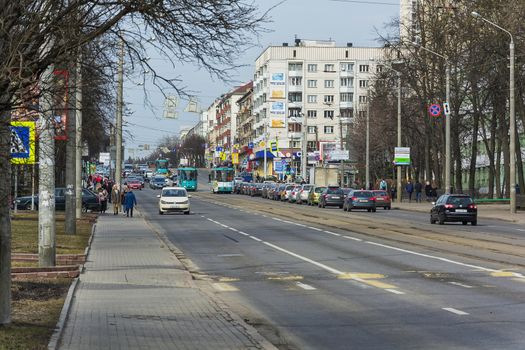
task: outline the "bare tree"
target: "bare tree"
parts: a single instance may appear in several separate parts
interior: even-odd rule
[[[225,78],[228,73],[222,66],[230,67],[238,53],[251,43],[252,37],[264,19],[266,14],[259,15],[255,6],[239,0],[201,0],[197,1],[179,0],[157,1],[129,0],[125,1],[85,0],[58,1],[54,0],[20,0],[16,1],[2,1],[0,30],[0,324],[10,323],[10,267],[11,233],[8,200],[11,185],[10,181],[9,146],[11,112],[24,103],[27,96],[22,93],[30,88],[34,88],[45,70],[56,62],[74,61],[77,49],[107,33],[113,40],[119,38],[127,42],[142,42],[150,35],[155,35],[157,39],[155,46],[174,62],[195,62],[218,77]],[[129,45],[132,57],[138,65],[148,66],[141,55],[143,51],[135,45]],[[155,75],[155,81],[168,83],[181,93],[180,81]]]

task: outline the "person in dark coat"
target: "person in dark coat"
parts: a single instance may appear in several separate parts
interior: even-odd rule
[[[427,201],[431,201],[432,187],[430,183],[430,181],[427,181],[425,186],[424,188],[426,199]]]
[[[419,180],[417,180],[415,186],[416,198],[416,202],[420,203],[421,202],[422,192],[422,185]]]
[[[412,194],[414,190],[414,186],[410,180],[409,180],[405,187],[406,192],[408,193],[409,201],[410,203],[411,201]]]
[[[129,190],[125,193],[124,200],[124,205],[127,217],[133,217],[133,209],[134,207],[137,203],[136,198],[134,194],[131,189],[127,189]]]

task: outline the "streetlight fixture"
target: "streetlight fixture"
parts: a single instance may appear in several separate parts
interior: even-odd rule
[[[513,36],[510,31],[507,30],[493,22],[485,18],[478,13],[474,11],[470,14],[476,18],[481,20],[499,29],[508,34],[510,38],[509,50],[510,54],[510,64],[509,89],[510,139],[509,151],[510,155],[510,209],[511,213],[516,213],[516,158],[515,160],[516,152],[516,145],[515,141],[516,135],[515,112],[515,46]]]
[[[449,108],[450,112],[445,114],[445,193],[450,193],[451,191],[451,135],[450,137],[451,131],[450,125],[452,108]],[[413,45],[420,48],[445,60],[446,68],[446,102],[450,104],[450,65],[449,58],[446,56],[436,52],[421,45],[419,43],[413,42]]]

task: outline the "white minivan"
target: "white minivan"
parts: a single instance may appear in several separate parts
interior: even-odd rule
[[[160,195],[156,195],[159,200],[159,214],[162,215],[169,212],[182,212],[187,215],[191,214],[190,213],[190,204],[189,199],[192,196],[188,194],[185,188],[181,187],[164,187],[162,190]]]

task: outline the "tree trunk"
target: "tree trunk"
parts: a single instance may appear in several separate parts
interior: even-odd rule
[[[469,168],[468,191],[471,196],[475,196],[476,192],[475,186],[476,168],[476,164],[478,152],[478,133],[480,114],[478,100],[479,98],[477,88],[477,84],[473,83],[473,122],[471,138],[472,139],[471,148],[471,154]]]
[[[11,233],[10,210],[8,203],[11,198],[10,194],[11,190],[11,175],[10,152],[11,137],[9,124],[11,116],[9,111],[4,111],[0,117],[0,325],[11,323]],[[7,100],[2,95],[2,101]]]

